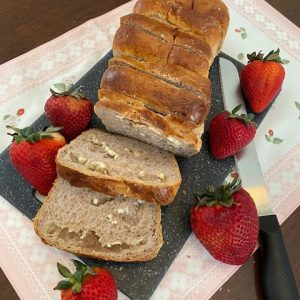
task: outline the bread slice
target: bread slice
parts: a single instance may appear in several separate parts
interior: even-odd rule
[[[179,65],[202,76],[208,76],[208,73],[210,65],[211,56],[204,54],[200,51],[196,51],[190,47],[184,47],[175,43],[176,39],[174,32],[174,41],[168,42],[168,40],[163,38],[165,35],[146,30],[142,27],[135,24],[125,24],[118,29],[115,35],[113,45],[113,52],[114,56],[128,56],[137,59],[142,59],[145,61]]]
[[[200,76],[183,67],[173,64],[168,64],[157,62],[148,62],[134,59],[130,57],[122,56],[120,57],[114,57],[109,60],[109,66],[117,65],[121,65],[130,67],[134,69],[160,79],[178,88],[182,88],[201,98],[207,99],[209,102],[211,98],[211,83],[209,79],[204,76]]]
[[[142,103],[122,94],[101,88],[99,91],[99,100],[94,107],[95,113],[101,120],[108,131],[114,132],[140,140],[180,156],[190,156],[200,151],[202,143],[201,138],[204,128],[204,124],[201,124],[197,127],[192,126],[187,122],[178,121],[175,116],[169,115],[165,116],[149,108]]]
[[[174,155],[145,143],[98,129],[91,129],[84,132],[69,144],[59,150],[56,160],[58,174],[63,178],[67,180],[74,186],[91,188],[96,191],[107,194],[112,196],[116,196],[121,194],[151,202],[155,202],[164,205],[171,203],[173,201],[181,182],[181,177],[177,163]]]
[[[108,89],[120,93],[144,103],[148,107],[161,114],[166,115],[170,114],[176,116],[179,121],[194,123],[195,127],[203,123],[210,109],[210,93],[197,95],[184,88],[176,86],[170,83],[134,68],[134,67],[127,65],[114,65],[110,65],[110,66],[103,74],[100,87],[102,89]]]
[[[79,188],[72,186],[65,180],[58,177],[55,182],[47,198],[36,216],[34,220],[34,230],[44,243],[75,254],[105,260],[125,262],[150,260],[156,257],[163,243],[162,235],[160,206],[135,199],[119,196],[112,197],[86,188]]]

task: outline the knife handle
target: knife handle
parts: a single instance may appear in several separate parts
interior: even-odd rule
[[[279,224],[276,215],[272,215],[268,216],[259,217],[260,227],[260,240],[262,259],[262,289],[267,300],[299,300],[299,294],[285,247]]]

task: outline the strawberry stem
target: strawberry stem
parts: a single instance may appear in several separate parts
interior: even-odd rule
[[[77,260],[72,260],[77,270],[73,273],[66,267],[62,265],[59,263],[57,263],[57,267],[59,272],[63,277],[67,278],[67,280],[63,280],[59,282],[58,283],[54,290],[66,290],[70,288],[72,288],[72,292],[75,293],[79,293],[81,292],[82,284],[83,281],[87,275],[96,275],[92,268],[88,266]]]
[[[77,99],[85,99],[87,98],[85,94],[82,90],[82,86],[76,87],[75,89],[73,84],[67,85],[63,83],[58,83],[54,84],[54,86],[58,91],[58,92],[50,88],[50,91],[53,96],[61,97],[64,96],[69,96],[73,97]]]
[[[256,60],[260,60],[264,62],[271,61],[283,64],[285,64],[289,63],[289,61],[281,58],[279,54],[280,54],[280,49],[278,48],[275,52],[274,50],[270,51],[264,58],[264,54],[260,50],[257,55],[256,52],[250,53],[252,54],[247,54],[248,62],[251,62]]]
[[[254,114],[250,113],[251,114],[242,114],[240,115],[236,113],[240,110],[240,109],[242,106],[242,104],[240,104],[233,109],[231,113],[229,112],[228,118],[238,119],[244,122],[247,126],[251,124],[257,127],[256,123],[252,121],[254,117]]]
[[[231,207],[234,203],[232,196],[233,194],[241,188],[241,181],[236,178],[231,182],[229,183],[226,182],[222,185],[218,187],[209,187],[207,191],[203,194],[196,194],[195,197],[199,202],[199,204],[197,205],[211,207],[215,205],[222,205],[226,207]]]
[[[30,143],[34,143],[39,141],[42,139],[47,138],[52,139],[52,133],[59,131],[63,127],[55,127],[51,126],[49,127],[45,127],[39,131],[35,131],[32,127],[26,127],[22,129],[7,125],[6,127],[7,129],[11,129],[15,132],[13,133],[9,133],[7,134],[13,137],[13,141],[15,141],[18,143],[22,141],[26,141]]]

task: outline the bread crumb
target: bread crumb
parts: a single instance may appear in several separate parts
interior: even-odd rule
[[[122,149],[127,152],[131,152],[128,148],[125,147],[125,148]]]
[[[119,241],[114,241],[116,242],[112,242],[111,245],[119,245],[123,244]]]
[[[170,136],[167,138],[168,142],[169,142],[174,145],[176,146],[180,146],[181,144],[178,140],[171,136]]]
[[[163,182],[166,180],[166,175],[163,173],[159,173],[158,176],[162,183]]]
[[[102,145],[104,149],[108,156],[113,157],[111,158],[117,159],[117,158],[119,155],[117,153],[107,146],[106,145],[104,142],[103,145]]]
[[[92,139],[92,143],[96,145],[101,145],[100,141],[96,138],[94,136]]]
[[[124,209],[123,208],[119,208],[118,207],[117,212],[120,214],[124,213]]]
[[[86,232],[82,233],[82,235],[80,237],[80,239],[84,239],[86,236],[87,232]]]
[[[145,171],[139,171],[138,176],[138,178],[143,178],[145,175]]]
[[[135,203],[135,205],[141,205],[145,203],[143,200],[138,199]]]
[[[79,164],[84,165],[86,164],[87,160],[88,159],[82,156],[79,156],[78,159]]]
[[[112,218],[112,214],[107,215],[107,217],[110,221]]]
[[[93,204],[97,206],[98,206],[99,202],[99,199],[98,198],[94,198],[92,201]]]
[[[89,167],[92,170],[100,172],[104,174],[108,174],[107,166],[102,162],[100,161],[94,161],[96,162],[92,162]]]
[[[134,153],[133,153],[135,157],[139,158],[141,156],[140,152],[134,151]]]
[[[78,158],[77,155],[76,155],[72,152],[70,152],[70,155],[71,161],[77,163],[78,162]]]
[[[107,242],[106,247],[111,248],[112,246],[109,242],[108,244]]]
[[[119,223],[115,220],[111,221],[111,223],[115,225],[115,224]]]

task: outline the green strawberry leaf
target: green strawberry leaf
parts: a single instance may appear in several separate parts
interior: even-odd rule
[[[8,129],[12,129],[13,130],[17,133],[21,135],[22,134],[22,130],[24,129],[20,129],[18,128],[13,126],[7,125],[6,128]]]
[[[72,275],[72,274],[68,268],[57,262],[57,267],[59,272],[62,276],[66,278],[70,278]]]
[[[246,39],[248,35],[247,34],[246,32],[242,32],[241,35],[242,39]]]
[[[65,84],[63,83],[55,83],[57,84],[53,84],[56,89],[61,92],[63,92],[67,90],[67,88]]]
[[[239,60],[243,60],[244,59],[244,55],[241,51],[241,53],[239,53],[237,57]]]
[[[273,139],[273,144],[281,144],[283,141],[284,140],[276,137]]]
[[[45,132],[48,133],[53,133],[58,131],[62,129],[62,127],[56,127],[50,126],[46,128]]]
[[[265,134],[265,137],[268,142],[272,142],[272,139],[269,135]]]
[[[236,114],[240,109],[242,106],[242,104],[241,104],[237,106],[232,110],[232,114]]]
[[[87,265],[86,265],[78,260],[72,259],[72,261],[74,264],[76,268],[76,270],[83,271],[85,271],[87,269]]]
[[[281,63],[284,64],[289,64],[290,61],[285,59],[281,59]]]
[[[300,110],[300,102],[295,101],[295,105],[298,110]]]
[[[71,282],[66,280],[61,280],[63,281],[58,282],[57,286],[53,289],[56,290],[66,290],[72,287],[72,283]]]

